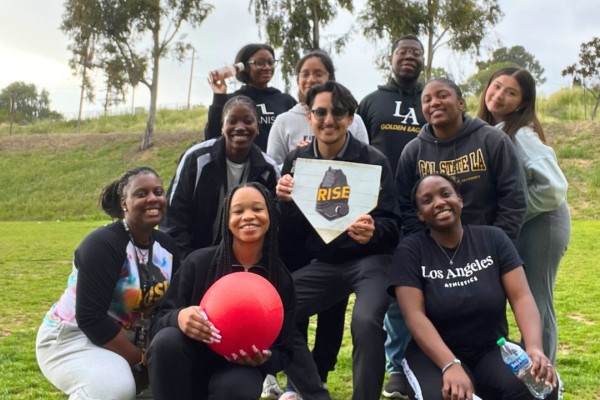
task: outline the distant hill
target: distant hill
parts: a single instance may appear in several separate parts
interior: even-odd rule
[[[49,134],[0,135],[0,180],[2,187],[0,194],[0,220],[62,220],[103,219],[107,217],[97,208],[97,199],[102,187],[119,176],[128,168],[138,165],[147,165],[156,169],[163,179],[166,187],[170,182],[180,156],[190,145],[203,139],[203,133],[198,132],[160,133],[155,134],[155,146],[144,153],[138,150],[141,138],[141,133]],[[573,218],[590,219],[600,219],[600,123],[586,122],[551,122],[544,124],[549,141],[555,149],[561,165],[570,183],[569,202]]]

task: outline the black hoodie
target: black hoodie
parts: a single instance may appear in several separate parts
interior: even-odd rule
[[[464,205],[461,219],[463,224],[492,225],[500,227],[514,242],[517,238],[524,218],[526,206],[526,193],[525,178],[513,144],[507,135],[500,130],[480,120],[465,116],[462,126],[456,135],[448,140],[437,140],[430,124],[424,126],[416,139],[407,145],[401,155],[396,176],[396,182],[399,194],[403,233],[408,234],[425,228],[418,219],[411,198],[412,189],[417,180],[424,176],[435,172],[449,175],[455,178],[458,183]]]
[[[415,138],[426,121],[422,113],[421,96],[423,85],[419,82],[413,91],[404,90],[392,79],[385,85],[378,86],[378,90],[371,93],[362,100],[357,111],[363,120],[368,132],[370,144],[382,152],[388,157],[392,170],[395,172],[402,151],[408,142]]]
[[[255,138],[254,142],[262,151],[266,152],[268,136],[272,125],[275,120],[276,116],[291,109],[296,104],[296,100],[292,96],[272,87],[268,87],[264,89],[258,89],[248,85],[244,85],[238,90],[230,94],[213,94],[213,104],[209,108],[205,130],[205,140],[219,137],[221,134],[221,123],[223,107],[227,100],[238,95],[243,95],[248,97],[256,103],[259,120],[259,135]]]

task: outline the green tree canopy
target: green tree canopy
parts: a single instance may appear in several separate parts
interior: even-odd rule
[[[353,0],[250,0],[250,9],[254,8],[254,15],[261,34],[265,34],[269,44],[277,49],[281,49],[282,53],[280,62],[282,74],[288,91],[292,78],[295,74],[295,65],[302,55],[310,50],[323,49],[333,53],[339,53],[347,42],[350,36],[350,32],[335,38],[324,45],[321,39],[321,29],[329,24],[336,17],[338,6],[351,12],[353,11]]]
[[[480,61],[476,63],[479,72],[485,71],[495,64],[509,64],[506,66],[516,66],[527,69],[535,79],[537,84],[541,85],[546,82],[546,78],[543,75],[545,71],[537,59],[522,46],[517,45],[510,48],[502,47],[494,51],[490,59],[485,61]]]
[[[368,0],[365,9],[359,16],[362,28],[366,36],[374,41],[383,40],[390,44],[398,37],[407,34],[413,34],[422,38],[427,50],[424,72],[427,79],[431,79],[434,55],[442,47],[447,45],[452,51],[478,53],[480,44],[486,36],[498,22],[503,15],[497,0]]]
[[[497,71],[503,68],[515,66],[515,64],[511,62],[500,62],[488,64],[485,68],[480,70],[474,74],[469,77],[466,82],[460,85],[461,89],[465,95],[469,95],[469,94],[478,96],[487,84],[492,75]]]
[[[578,82],[592,94],[596,101],[591,117],[592,121],[594,119],[600,104],[600,37],[595,37],[588,42],[581,44],[578,62],[566,67],[562,72],[562,76],[572,76],[574,80]]]
[[[63,118],[61,114],[50,109],[50,102],[48,90],[43,89],[39,92],[34,84],[28,84],[22,81],[18,81],[12,83],[3,89],[0,93],[0,122],[21,122],[25,121],[30,122],[43,119],[58,119]]]

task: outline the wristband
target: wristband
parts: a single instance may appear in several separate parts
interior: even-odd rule
[[[455,364],[461,365],[462,364],[460,360],[456,358],[454,359],[442,367],[441,371],[442,376],[449,368]]]

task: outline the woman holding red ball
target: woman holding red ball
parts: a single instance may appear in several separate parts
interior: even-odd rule
[[[199,249],[187,255],[180,272],[175,276],[158,312],[157,319],[151,329],[152,340],[148,353],[148,366],[154,399],[259,399],[264,377],[282,370],[291,361],[295,297],[291,277],[279,258],[277,234],[278,228],[277,215],[272,197],[265,187],[257,183],[246,183],[233,188],[227,196],[222,221],[223,238],[218,246]],[[264,277],[274,286],[282,300],[284,312],[283,326],[274,344],[267,349],[253,348],[254,354],[247,354],[244,350],[224,357],[209,348],[208,344],[221,342],[221,335],[199,304],[208,289],[220,278],[230,273],[243,271],[255,273]]]

